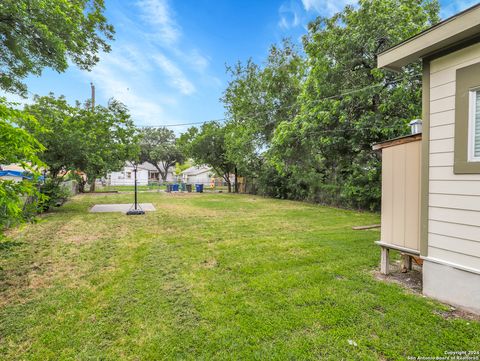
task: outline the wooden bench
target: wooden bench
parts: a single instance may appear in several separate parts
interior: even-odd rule
[[[391,244],[384,243],[381,241],[374,242],[381,247],[381,258],[380,271],[382,274],[389,275],[389,250],[392,249],[401,252],[402,258],[402,262],[401,269],[402,267],[402,272],[406,272],[412,269],[412,257],[417,257],[421,255],[419,251]]]

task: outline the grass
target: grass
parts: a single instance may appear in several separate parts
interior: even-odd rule
[[[97,193],[113,191],[124,192],[134,192],[134,186],[98,186],[96,190]],[[137,186],[138,191],[142,192],[147,191],[151,191],[166,190],[166,185],[162,184],[163,185],[143,185]],[[204,184],[204,192],[228,192],[228,186],[216,186],[212,189],[208,184]],[[192,185],[193,192],[195,192],[195,184]]]
[[[153,202],[159,211],[144,216],[128,217],[122,214],[89,214],[88,210],[93,204],[131,202],[132,194],[123,194],[77,196],[63,207],[42,217],[39,222],[12,230],[0,243],[0,360],[68,360],[253,359],[292,360],[319,359],[398,360],[413,356],[444,356],[444,351],[477,350],[480,344],[480,323],[463,319],[442,317],[446,306],[407,291],[396,285],[378,281],[372,274],[379,264],[379,249],[372,243],[379,238],[378,230],[353,231],[350,226],[378,223],[378,215],[341,210],[293,202],[238,195],[141,193],[140,202]]]
[[[99,186],[96,188],[96,192],[106,192],[113,191],[126,192],[130,192],[134,191],[134,186]],[[138,191],[146,191],[163,190],[167,187],[164,185],[138,185],[137,187]]]

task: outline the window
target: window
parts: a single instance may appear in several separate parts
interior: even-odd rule
[[[126,177],[127,179],[131,179],[131,172],[126,172]]]
[[[477,162],[480,161],[480,89],[476,89],[469,92],[469,125],[468,130],[469,134],[468,139],[468,151],[469,155],[468,160]]]
[[[155,180],[159,180],[159,172],[154,171],[150,171],[149,174],[149,178]]]
[[[455,113],[454,157],[454,174],[480,174],[480,62],[456,70]]]

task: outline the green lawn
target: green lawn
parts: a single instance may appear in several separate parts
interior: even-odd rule
[[[42,217],[39,222],[10,231],[0,244],[0,360],[138,360],[183,359],[302,360],[306,359],[357,360],[395,360],[413,356],[443,356],[445,351],[480,350],[480,324],[473,321],[443,317],[446,306],[407,291],[396,285],[379,281],[372,275],[379,263],[379,248],[372,243],[379,238],[379,230],[353,231],[350,226],[378,223],[378,215],[340,210],[293,202],[238,195],[141,193],[140,202],[153,202],[159,211],[144,216],[128,217],[122,214],[88,214],[88,210],[93,204],[129,202],[133,194],[122,194],[77,196],[63,207]]]
[[[129,192],[134,191],[134,186],[99,186],[96,188],[96,192],[107,192],[112,191],[125,192]],[[140,185],[138,186],[137,187],[138,191],[147,191],[162,190],[166,189],[166,185]]]

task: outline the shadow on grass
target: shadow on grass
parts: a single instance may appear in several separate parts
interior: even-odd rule
[[[23,242],[15,241],[16,240],[2,239],[0,237],[0,253],[7,253],[11,251],[15,248],[20,246],[24,243]]]

